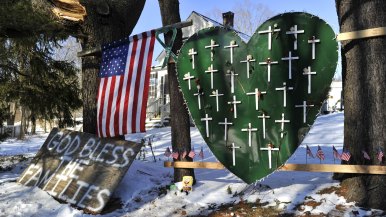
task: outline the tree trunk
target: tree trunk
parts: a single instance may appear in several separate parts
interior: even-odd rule
[[[11,113],[10,113],[7,119],[7,125],[9,126],[13,126],[14,124],[15,118],[15,114]]]
[[[13,126],[14,124],[16,113],[17,108],[16,103],[10,103],[9,106],[9,113],[7,119],[7,125],[9,126]]]
[[[168,62],[168,74],[170,97],[170,109],[171,119],[172,143],[173,151],[177,150],[181,155],[185,150],[188,154],[191,150],[190,127],[189,115],[183,97],[182,92],[180,91],[176,73],[175,62]],[[176,23],[181,22],[179,11],[179,0],[159,0],[159,4],[162,18],[162,22],[164,26]],[[183,176],[193,176],[194,180],[195,180],[193,169],[182,169],[174,168],[174,182],[181,182]],[[176,54],[182,45],[182,33],[181,29],[178,29],[176,39],[175,39],[172,51]],[[168,44],[172,36],[171,32],[165,35],[165,42]],[[192,159],[179,159],[182,161],[192,161]]]
[[[36,118],[34,114],[31,114],[31,134],[34,135],[36,134]]]
[[[7,125],[9,126],[13,126],[15,121],[16,113],[16,108],[15,111],[10,111],[10,112],[7,118]]]
[[[81,39],[82,50],[91,49],[95,47],[130,35],[144,7],[145,1],[141,0],[122,0],[118,1],[108,0],[81,0],[81,4],[85,6],[88,14],[82,27],[83,33],[89,37]],[[83,131],[89,133],[96,134],[97,130],[97,116],[96,101],[99,81],[98,74],[101,62],[101,58],[97,56],[88,56],[82,58],[82,86],[83,108]]]
[[[21,112],[21,117],[20,132],[18,138],[20,140],[21,140],[25,138],[25,131],[26,133],[25,129],[26,121],[25,122],[26,118],[26,110],[24,106],[20,106]]]
[[[344,87],[345,112],[344,129],[344,149],[349,150],[352,156],[350,160],[349,164],[368,164],[373,165],[380,164],[376,156],[380,148],[385,152],[386,144],[386,57],[385,53],[386,47],[386,36],[346,41],[342,42],[342,67]],[[360,1],[362,0],[336,0],[336,4],[340,27],[340,33],[386,26],[386,9],[384,0]],[[379,209],[386,210],[386,204],[384,201],[384,195],[386,195],[386,175],[361,175],[353,174],[341,176],[342,182],[342,186],[347,187],[347,199],[350,201],[356,201],[359,206],[369,207]],[[364,159],[362,150],[367,152],[371,157],[370,161]],[[385,161],[383,157],[382,166]]]

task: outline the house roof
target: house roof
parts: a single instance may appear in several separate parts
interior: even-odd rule
[[[223,27],[225,26],[221,23],[204,15],[199,13],[195,11],[191,11],[193,12],[189,15],[188,20],[191,15],[192,17],[192,14],[196,14],[197,16],[201,17],[208,22],[212,23],[214,27],[215,26],[218,26]],[[248,41],[251,37],[251,36],[244,33],[236,29],[232,28],[231,29],[239,34],[243,39],[244,41],[244,39],[248,39]]]
[[[214,26],[223,26],[223,24],[219,22],[204,15],[195,11],[192,11],[190,15],[188,16],[188,20],[193,14],[197,14],[196,15],[201,17],[208,22],[210,22],[214,24]]]

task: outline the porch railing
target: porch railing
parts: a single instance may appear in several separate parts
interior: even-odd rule
[[[154,99],[149,99],[149,103],[148,103],[146,112],[147,114],[147,119],[150,120],[155,119],[159,119],[161,123],[160,123],[163,127],[165,122],[165,121],[170,115],[170,102],[164,103],[164,98],[158,98],[156,99],[152,98]]]

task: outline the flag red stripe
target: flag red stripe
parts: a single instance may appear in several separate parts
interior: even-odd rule
[[[110,90],[108,90],[109,92],[109,98],[108,102],[107,111],[106,116],[107,114],[106,121],[106,127],[105,125],[106,133],[106,137],[110,137],[111,136],[110,127],[110,121],[112,114],[111,110],[112,108],[113,98],[115,87],[116,76],[112,76],[114,77],[111,77]]]
[[[102,103],[101,96],[102,98],[103,84],[104,86],[103,80],[104,78],[100,79],[98,80],[100,80],[99,83],[97,99],[97,135],[100,136],[101,136],[101,119],[100,115],[101,111],[100,111]]]
[[[122,90],[122,91],[118,91],[117,101],[116,102],[116,110],[114,116],[114,131],[119,134],[120,133],[119,126],[120,121],[119,120],[120,109],[122,94],[122,92],[126,90],[125,89],[123,85],[124,79],[124,77],[121,77],[120,82],[119,80],[118,90]]]
[[[111,89],[110,90],[112,77],[107,77],[105,80],[106,85],[105,92],[105,97],[104,99],[105,103],[103,104],[102,123],[102,136],[105,137],[107,136],[106,131],[106,126],[108,126],[108,122],[107,124],[106,121],[108,115],[107,111],[109,100],[110,93]]]
[[[143,64],[144,55],[145,51],[146,44],[146,40],[142,40],[145,38],[146,38],[146,33],[142,33],[141,47],[139,59],[137,65],[138,65],[137,72],[137,76],[135,84],[134,101],[132,113],[132,123],[131,121],[132,132],[137,132],[136,126],[137,118],[137,105],[139,92],[139,88],[141,79],[141,75]]]
[[[141,120],[140,131],[143,132],[145,131],[146,110],[146,108],[147,105],[149,86],[150,76],[150,70],[152,58],[148,58],[147,61],[146,70],[146,74],[144,88],[143,99],[142,103]],[[155,40],[155,31],[151,31],[150,43],[149,54],[148,52],[148,57],[152,57],[153,55],[153,51]]]
[[[133,72],[134,63],[136,55],[137,46],[138,38],[139,37],[135,36],[133,38],[133,46],[132,53],[128,55],[132,56],[131,57],[130,62],[130,67],[128,73],[128,79],[126,85],[127,87],[126,94],[124,102],[124,109],[127,109],[128,107],[129,98],[130,92],[130,86],[132,78]],[[128,114],[129,113],[125,112],[123,114],[123,133],[124,135],[127,131],[128,133],[128,128],[127,124]]]
[[[100,101],[101,91],[101,87],[102,83],[103,82],[99,81],[98,88],[97,101],[97,132],[96,132],[99,137],[100,135],[100,126],[99,128],[100,124],[99,126],[100,123],[99,114],[101,99]],[[99,80],[101,80],[100,78]]]
[[[113,96],[111,109],[110,122],[108,127],[110,132],[110,136],[113,137],[118,134],[118,130],[117,132],[114,127],[115,123],[115,114],[119,112],[119,110],[117,110],[118,95],[121,91],[120,86],[119,88],[120,82],[123,78],[123,76],[115,76],[114,87],[113,92]]]
[[[103,123],[103,117],[104,103],[106,91],[107,82],[108,78],[101,78],[101,80],[103,79],[102,83],[103,83],[102,89],[103,88],[101,91],[101,96],[100,100],[101,100],[99,111],[99,136],[103,136],[102,133],[103,125],[102,121]]]

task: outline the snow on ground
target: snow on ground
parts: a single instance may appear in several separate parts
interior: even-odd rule
[[[171,138],[170,128],[151,129],[146,133],[127,135],[125,139],[138,141],[143,138],[154,137],[153,148],[156,158],[155,163],[148,145],[144,150],[145,156],[141,155],[141,159],[135,160],[112,197],[122,200],[122,207],[112,212],[99,215],[104,217],[115,216],[165,216],[202,215],[206,215],[221,204],[237,202],[241,199],[252,202],[259,201],[267,206],[275,207],[289,213],[300,214],[309,213],[307,214],[334,213],[338,204],[346,207],[339,215],[350,216],[353,210],[358,211],[361,215],[369,215],[371,211],[365,211],[357,207],[352,203],[347,203],[344,198],[333,193],[325,194],[316,193],[322,189],[340,185],[337,181],[332,180],[332,173],[295,172],[279,171],[272,174],[262,180],[250,185],[246,184],[227,170],[215,170],[195,169],[197,183],[188,195],[168,188],[173,178],[173,169],[163,167],[163,161],[170,160],[163,155],[167,147],[171,146],[170,142]],[[66,204],[61,204],[54,199],[45,192],[37,188],[26,187],[14,182],[26,166],[20,165],[8,171],[0,171],[0,216],[37,216],[41,217],[56,216],[70,217],[85,216],[90,216]],[[341,152],[343,144],[343,113],[336,113],[319,117],[302,143],[288,162],[293,163],[306,163],[306,143],[315,153],[319,144],[325,153],[326,159],[323,163],[333,163],[332,144]],[[36,153],[46,138],[47,134],[29,137],[24,141],[12,139],[0,143],[0,157],[22,154],[30,155]],[[203,146],[204,154],[204,161],[217,161],[195,127],[191,129],[192,143],[197,153]],[[308,200],[312,200],[321,204],[315,207],[304,205],[300,211],[296,207]],[[319,163],[318,159],[308,158],[307,163]],[[196,155],[195,160],[202,160]],[[243,195],[234,196],[236,192]]]
[[[6,156],[17,155],[22,154],[28,156],[34,156],[38,150],[39,150],[47,136],[48,136],[48,133],[40,133],[42,134],[31,136],[27,135],[25,140],[17,140],[16,138],[8,139],[4,142],[0,142],[0,156]]]

